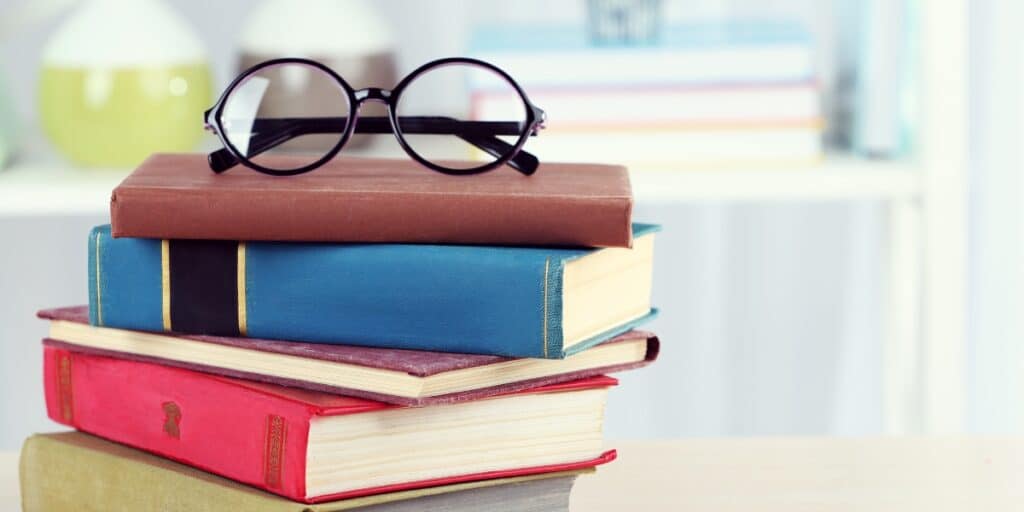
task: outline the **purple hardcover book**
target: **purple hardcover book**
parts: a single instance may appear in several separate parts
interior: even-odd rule
[[[395,404],[417,406],[470,400],[644,366],[656,359],[659,349],[658,337],[648,332],[633,330],[562,360],[542,359],[518,359],[493,356],[432,352],[229,337],[142,332],[89,325],[86,305],[39,311],[38,316],[51,322],[50,333],[44,344],[74,351],[158,363],[210,373],[364,398]]]

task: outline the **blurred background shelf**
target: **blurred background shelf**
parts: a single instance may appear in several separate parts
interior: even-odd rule
[[[708,201],[731,200],[769,201],[812,201],[878,199],[905,199],[915,197],[920,191],[920,179],[916,163],[906,161],[872,160],[843,156],[829,156],[821,165],[807,168],[762,170],[754,169],[691,171],[640,170],[631,172],[633,189],[638,201]]]
[[[915,162],[871,160],[839,155],[828,157],[821,166],[795,169],[756,169],[681,171],[665,170],[644,170],[631,172],[631,180],[637,200],[643,202],[701,201],[819,201],[877,199],[907,199],[915,197],[920,191],[920,181]],[[7,216],[93,214],[107,212],[111,190],[130,172],[126,169],[78,169],[52,156],[29,155],[0,174],[0,215]]]
[[[111,191],[130,171],[126,169],[78,169],[56,159],[25,157],[0,174],[0,217],[15,217],[102,214],[108,211]]]

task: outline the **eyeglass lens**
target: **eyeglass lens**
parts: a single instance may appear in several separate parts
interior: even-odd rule
[[[468,64],[449,64],[432,68],[416,76],[401,92],[396,105],[397,123],[404,139],[412,151],[428,161],[449,169],[469,169],[493,162],[510,151],[493,154],[481,150],[479,138],[498,138],[508,143],[509,150],[518,143],[526,128],[527,112],[525,102],[512,84],[490,68]],[[485,91],[492,98],[500,101],[488,101],[486,110],[479,108],[482,103],[475,100]],[[439,133],[423,133],[432,122]]]
[[[221,122],[227,140],[242,155],[255,164],[274,170],[290,170],[311,164],[321,159],[336,146],[343,136],[350,112],[349,98],[343,87],[328,73],[317,67],[300,63],[283,63],[262,68],[249,75],[233,89],[224,104]],[[283,153],[294,157],[285,159],[279,158]]]

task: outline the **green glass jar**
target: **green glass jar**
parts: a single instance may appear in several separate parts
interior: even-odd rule
[[[38,95],[41,122],[46,134],[57,149],[76,165],[99,167],[132,167],[154,152],[194,150],[202,136],[202,113],[212,102],[212,80],[206,55],[198,39],[181,18],[160,0],[86,0],[50,41],[45,50],[39,78]]]

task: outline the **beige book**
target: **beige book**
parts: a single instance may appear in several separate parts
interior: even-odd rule
[[[21,456],[21,488],[24,512],[49,512],[76,510],[190,512],[236,511],[257,512],[320,512],[356,510],[366,512],[409,512],[499,510],[517,510],[529,512],[567,511],[570,491],[577,475],[588,471],[561,472],[523,477],[498,479],[377,495],[313,505],[298,503],[199,470],[79,432],[34,435],[25,441]]]

